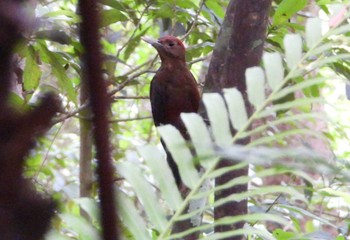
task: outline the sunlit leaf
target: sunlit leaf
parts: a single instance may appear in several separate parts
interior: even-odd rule
[[[152,190],[151,185],[147,182],[143,176],[139,167],[132,163],[128,162],[122,162],[117,165],[117,169],[118,173],[122,175],[133,187],[136,193],[140,199],[143,205],[148,216],[157,229],[161,230],[165,228],[166,224],[165,212],[162,208],[158,207],[158,202],[155,195],[154,190]]]
[[[100,236],[97,231],[86,219],[76,215],[64,213],[63,214],[59,214],[60,219],[62,219],[65,223],[76,231],[81,239],[92,240],[97,240],[101,239]]]
[[[70,101],[75,102],[77,101],[76,96],[77,95],[73,86],[73,82],[69,78],[62,62],[62,56],[57,53],[50,51],[44,43],[42,43],[38,44],[42,59],[43,57],[51,66],[52,73],[57,79],[58,83],[60,87],[67,95]]]
[[[307,20],[305,29],[306,33],[306,43],[308,48],[310,48],[314,46],[320,40],[322,36],[322,28],[321,24],[322,24],[321,20],[318,18],[308,18]]]
[[[24,89],[28,91],[29,90],[34,90],[38,87],[42,73],[40,69],[36,60],[35,52],[33,48],[29,47],[27,51],[26,57],[24,70],[23,71]]]
[[[209,168],[212,164],[212,157],[215,155],[214,148],[210,134],[203,119],[196,113],[182,113],[181,118],[185,125],[191,137],[191,140],[194,146],[197,155],[200,160],[201,165],[206,168]]]
[[[284,77],[284,68],[282,63],[282,59],[280,54],[276,52],[273,53],[265,52],[263,56],[264,67],[266,73],[267,81],[271,89],[274,90],[278,87],[279,87]]]
[[[78,203],[80,207],[84,210],[95,223],[99,222],[100,216],[100,210],[98,205],[96,201],[93,199],[85,197],[86,198],[82,198],[74,199],[74,201]]]
[[[203,101],[206,108],[212,129],[215,139],[216,143],[220,146],[225,146],[230,145],[232,140],[232,136],[230,130],[229,120],[227,110],[223,98],[219,94],[215,93],[207,93],[203,95]]]
[[[252,105],[257,109],[264,103],[265,99],[265,79],[264,72],[261,67],[252,67],[247,69],[245,75],[247,88],[248,98]]]
[[[159,185],[159,187],[164,196],[164,197],[168,204],[171,209],[176,210],[181,206],[182,200],[180,193],[176,185],[175,180],[165,158],[159,151],[156,147],[150,146],[145,146],[138,149],[140,153],[145,160],[147,164],[150,168],[153,174]]]
[[[246,125],[248,121],[248,117],[245,104],[244,105],[244,100],[242,94],[235,88],[231,88],[233,89],[224,89],[224,96],[227,104],[231,122],[233,127],[237,130],[239,130],[246,126]]]
[[[286,58],[287,64],[290,69],[293,69],[298,64],[302,57],[302,40],[299,34],[287,34],[284,39],[284,43]]]
[[[151,239],[148,233],[147,232],[146,224],[144,220],[141,216],[139,212],[136,208],[132,201],[125,195],[126,194],[118,190],[117,195],[117,201],[118,211],[117,211],[119,218],[123,220],[124,225],[127,226],[136,239],[144,239],[146,240]]]
[[[189,149],[186,145],[186,143],[184,139],[179,132],[174,126],[170,125],[158,126],[158,130],[160,134],[168,149],[172,155],[179,169],[180,174],[181,178],[185,185],[191,188],[195,187],[199,180],[199,176],[197,171],[194,165],[193,157]]]
[[[307,2],[307,0],[296,0],[298,1],[292,0],[282,0],[282,1],[278,6],[274,15],[273,19],[273,23],[276,25],[283,23],[288,21],[289,18],[296,13],[301,10],[306,6]]]
[[[223,7],[216,1],[212,0],[207,0],[205,3],[207,7],[213,11],[219,18],[224,18],[224,14],[225,14]]]
[[[121,21],[119,22],[127,21],[128,19],[122,12],[116,9],[110,9],[102,12],[102,19],[100,25],[102,27],[104,27],[109,25]]]

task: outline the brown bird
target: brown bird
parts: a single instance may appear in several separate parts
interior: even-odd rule
[[[197,112],[199,107],[200,96],[196,81],[186,64],[185,57],[185,47],[181,40],[173,36],[165,36],[156,41],[148,38],[143,38],[143,40],[152,45],[157,51],[161,59],[161,65],[154,77],[151,83],[150,93],[150,97],[153,119],[156,126],[167,124],[170,124],[176,127],[181,133],[185,139],[189,139],[187,132],[180,118],[180,113],[185,112]],[[178,168],[171,155],[167,149],[163,141],[161,141],[167,155],[167,160],[169,165],[172,170],[175,179],[178,186],[180,185],[181,181]]]

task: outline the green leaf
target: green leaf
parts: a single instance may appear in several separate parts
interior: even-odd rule
[[[289,18],[290,18],[296,13],[301,10],[306,6],[307,2],[307,0],[283,0],[278,6],[276,10],[274,15],[273,20],[274,25],[278,25],[287,22]]]
[[[320,113],[316,113],[310,112],[312,113],[302,113],[296,114],[294,113],[289,116],[287,115],[279,119],[271,121],[268,121],[267,123],[257,127],[253,128],[253,129],[242,134],[242,138],[247,138],[245,137],[251,136],[255,134],[259,134],[265,131],[269,128],[273,128],[277,127],[282,124],[290,124],[295,122],[308,121],[315,121],[319,120],[321,121],[325,121],[327,120],[325,115]]]
[[[141,36],[142,36],[151,28],[149,27],[148,27],[136,35],[135,36],[134,38],[130,39],[125,50],[124,55],[123,57],[125,61],[128,60],[131,55],[135,50],[135,49],[139,44],[141,40]]]
[[[276,237],[277,240],[288,240],[297,236],[296,233],[283,231],[282,229],[275,229],[277,230],[273,231],[273,236]]]
[[[271,106],[273,107],[267,108],[259,113],[258,116],[260,118],[267,117],[272,115],[273,116],[278,111],[285,110],[289,110],[292,108],[298,108],[299,110],[303,110],[308,111],[305,109],[309,109],[311,104],[316,103],[325,103],[325,100],[322,98],[296,98],[294,101],[282,103],[282,104],[275,105]]]
[[[143,239],[147,240],[151,239],[148,233],[147,232],[146,224],[144,220],[140,215],[138,211],[132,201],[128,198],[124,192],[118,191],[116,195],[117,195],[117,203],[118,209],[117,213],[119,217],[123,222],[125,226],[126,226],[136,239]]]
[[[325,188],[320,191],[321,193],[326,195],[327,196],[333,196],[340,197],[349,204],[350,204],[350,193],[344,192],[342,191],[338,191],[330,188]]]
[[[159,151],[156,147],[150,146],[145,146],[138,149],[140,153],[145,160],[147,164],[150,168],[154,176],[165,199],[168,204],[169,208],[176,210],[180,207],[182,203],[182,199],[175,182],[175,180],[168,164],[165,158]]]
[[[27,49],[26,53],[26,57],[25,66],[23,71],[24,89],[27,91],[35,90],[38,86],[40,82],[40,79],[42,74],[36,60],[35,50],[31,46]]]
[[[284,69],[281,56],[280,54],[276,52],[272,53],[265,52],[263,55],[263,59],[265,71],[266,73],[267,81],[271,89],[274,90],[279,87],[284,77]]]
[[[61,30],[53,29],[55,30],[46,30],[40,31],[36,33],[36,38],[39,39],[44,39],[62,44],[68,44],[72,41],[69,35],[65,32]]]
[[[54,18],[58,17],[61,18],[63,17],[71,19],[75,23],[81,22],[80,21],[80,16],[75,13],[74,11],[68,10],[58,10],[56,11],[51,11],[43,15],[42,17],[49,18]]]
[[[129,19],[132,20],[135,25],[137,25],[139,20],[138,17],[138,12],[133,9],[133,5],[127,5],[130,3],[120,1],[112,0],[102,0],[101,3],[110,7],[118,10],[128,15]]]
[[[79,234],[79,238],[81,239],[92,240],[97,240],[101,239],[96,229],[92,227],[92,225],[84,218],[71,214],[63,213],[65,214],[59,214],[59,216],[68,226]]]
[[[60,87],[66,94],[69,100],[75,103],[76,103],[77,99],[76,98],[76,93],[73,85],[73,81],[72,81],[68,78],[67,73],[64,67],[64,62],[61,55],[55,52],[51,52],[43,42],[39,42],[38,47],[42,60],[45,61],[51,65],[51,69],[54,76],[57,78],[58,84]]]
[[[47,240],[71,240],[71,238],[64,236],[62,234],[55,230],[51,229],[45,236],[44,239]]]
[[[286,57],[286,61],[289,68],[290,69],[292,69],[297,66],[302,57],[302,40],[299,34],[287,34],[284,38],[284,45]]]
[[[181,113],[181,118],[185,125],[187,130],[189,133],[193,144],[196,151],[197,156],[200,160],[201,165],[205,168],[211,167],[213,163],[213,156],[215,156],[213,143],[208,129],[204,121],[198,114],[194,113]]]
[[[194,228],[189,231],[183,232],[179,234],[173,234],[168,237],[171,239],[182,239],[191,232],[208,230],[214,226],[225,225],[232,225],[241,221],[254,223],[253,222],[263,221],[276,222],[280,224],[288,225],[287,221],[282,217],[271,214],[262,214],[258,213],[256,214],[248,214],[240,216],[233,216],[219,219],[212,224],[207,224]],[[274,240],[268,232],[264,231],[258,231],[258,229],[251,227],[245,226],[244,229],[240,229],[239,231],[225,232],[226,236],[233,236],[237,234],[242,230],[245,231],[245,234],[256,234],[260,236],[264,236],[264,239],[269,239]],[[223,239],[220,237],[216,238],[216,237],[212,238],[213,234],[212,234],[206,238],[211,239]]]
[[[335,240],[345,240],[347,239],[343,236],[337,236]]]
[[[166,221],[164,209],[158,206],[158,201],[150,184],[144,178],[139,167],[129,162],[121,162],[116,165],[118,173],[122,175],[133,187],[137,195],[141,201],[149,218],[158,230],[163,230],[166,225]]]
[[[78,198],[73,200],[86,212],[95,223],[99,222],[100,218],[100,210],[98,205],[94,199],[85,197],[83,198]]]
[[[248,121],[248,117],[243,98],[242,94],[236,88],[232,88],[230,89],[224,89],[224,95],[229,112],[232,125],[236,130],[239,130],[246,126]]]
[[[303,80],[296,84],[283,88],[280,92],[275,95],[274,94],[273,100],[277,100],[285,97],[289,95],[289,94],[293,94],[298,91],[302,91],[302,90],[310,88],[311,86],[323,84],[328,79],[324,77],[320,77],[318,78]]]
[[[11,107],[19,111],[22,111],[29,110],[29,106],[26,103],[24,99],[20,96],[13,92],[10,92],[8,97],[7,102]]]
[[[222,19],[224,18],[225,14],[224,8],[216,1],[212,0],[207,0],[206,2],[205,0],[205,5],[215,13],[215,15]]]
[[[117,22],[123,22],[128,20],[128,17],[126,16],[120,11],[116,9],[110,9],[102,12],[102,17],[100,25],[100,27],[105,27]]]
[[[216,144],[220,146],[227,146],[231,144],[232,140],[232,135],[230,129],[229,119],[225,103],[223,99],[220,94],[214,93],[204,93],[203,96],[203,101],[206,108],[212,129]]]
[[[311,218],[312,219],[316,220],[322,223],[330,226],[334,228],[335,229],[339,229],[337,228],[339,227],[332,223],[328,220],[322,217],[318,216],[315,214],[309,211],[296,206],[289,205],[283,204],[277,204],[278,207],[284,208],[290,211],[291,211],[302,214],[306,216]],[[347,194],[348,196],[350,195],[348,194]]]
[[[322,36],[322,28],[321,24],[322,24],[321,20],[318,18],[308,18],[306,23],[306,27],[305,31],[306,33],[306,39],[307,47],[309,48],[313,47],[318,43]]]

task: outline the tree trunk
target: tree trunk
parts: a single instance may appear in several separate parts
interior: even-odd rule
[[[215,47],[209,68],[203,92],[217,92],[222,93],[223,88],[235,87],[241,92],[244,97],[248,113],[250,108],[247,100],[245,78],[245,70],[249,67],[259,65],[263,51],[263,46],[266,35],[266,31],[268,20],[268,15],[271,4],[271,0],[231,0],[227,9],[225,17]],[[227,216],[233,216],[247,214],[247,199],[240,202],[232,202],[215,208],[214,215],[215,219],[220,219]],[[247,175],[249,169],[245,168],[240,170],[230,172],[216,179],[215,183],[218,187],[234,178]],[[216,201],[227,197],[233,194],[242,192],[247,190],[247,185],[241,185],[215,193],[215,197]],[[233,225],[220,225],[215,227],[215,232],[223,232],[242,228],[245,223],[241,222]],[[230,166],[234,164],[232,161],[221,159],[218,168]],[[245,139],[239,142],[241,144],[247,144],[250,139]],[[240,235],[239,237],[229,238],[231,239],[241,239]]]

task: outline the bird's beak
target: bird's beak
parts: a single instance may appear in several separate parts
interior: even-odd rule
[[[161,45],[157,40],[152,39],[148,37],[141,37],[142,40],[148,43],[157,49],[159,49],[163,47],[162,43]]]

